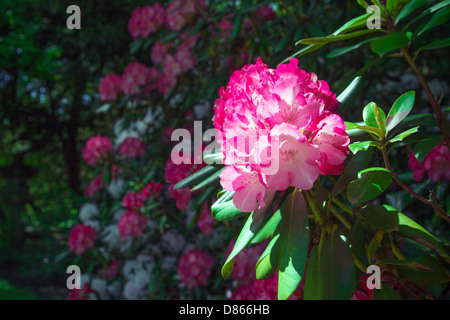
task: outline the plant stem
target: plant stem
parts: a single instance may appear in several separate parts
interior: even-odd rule
[[[350,214],[353,214],[353,210],[349,207],[336,198],[334,198],[333,197],[332,202],[335,204],[340,208],[346,212]]]
[[[401,52],[403,56],[407,62],[411,67],[418,78],[421,84],[427,95],[433,110],[436,116],[436,122],[441,131],[444,135],[447,145],[450,145],[450,138],[444,129],[442,123],[443,118],[442,115],[442,111],[439,102],[435,98],[424,77],[414,61],[406,50],[405,48],[400,48]]]
[[[352,225],[342,214],[337,211],[335,207],[331,206],[330,205],[330,209],[333,214],[341,221],[349,231]]]
[[[392,168],[391,164],[390,164],[386,149],[386,145],[383,141],[381,144],[381,149],[383,157],[386,167],[391,173],[393,178],[400,187],[409,193],[422,202],[432,207],[437,215],[438,215],[446,221],[450,223],[450,218],[440,207],[435,198],[432,198],[429,200],[422,196],[418,194],[414,191],[401,180]]]

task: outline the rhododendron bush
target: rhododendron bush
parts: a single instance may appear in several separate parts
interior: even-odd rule
[[[448,45],[448,39],[428,39],[423,33],[431,35],[448,15],[449,1],[432,3],[416,1],[371,1],[380,7],[381,28],[369,28],[366,1],[360,1],[359,15],[319,33],[313,22],[314,2],[234,2],[190,0],[186,1],[154,1],[136,8],[126,18],[130,38],[129,58],[123,68],[111,67],[98,82],[99,107],[95,111],[98,116],[114,114],[113,130],[103,130],[85,139],[80,153],[86,165],[85,203],[79,208],[78,219],[68,235],[68,246],[75,263],[82,269],[82,288],[69,292],[68,299],[235,299],[268,300],[355,299],[440,299],[448,289],[450,192],[449,111],[445,95],[432,91],[423,71],[431,54]],[[374,288],[370,265],[380,269],[380,287]],[[386,84],[394,71],[409,78],[400,83]],[[325,1],[322,11],[331,13],[334,5]]]

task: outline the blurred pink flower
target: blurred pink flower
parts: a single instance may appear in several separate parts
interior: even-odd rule
[[[98,235],[98,231],[91,226],[87,225],[77,224],[72,229],[69,235],[69,247],[71,251],[78,255],[82,254],[88,249],[93,247]]]
[[[146,146],[144,142],[139,138],[135,137],[128,137],[124,139],[120,145],[118,150],[119,156],[124,156],[128,158],[141,158],[145,156],[146,150]]]
[[[103,186],[104,175],[104,171],[103,171],[92,180],[86,187],[84,191],[84,195],[87,197],[93,197]]]
[[[437,182],[441,180],[450,180],[450,151],[448,146],[443,142],[430,151],[425,157],[422,165],[425,170],[427,170],[428,176],[432,181]]]
[[[130,18],[128,22],[128,28],[130,33],[134,39],[141,37],[145,38],[156,31],[158,27],[164,24],[165,15],[165,11],[163,6],[160,3],[156,2],[151,6],[147,5],[143,7],[136,8],[132,13]]]
[[[151,52],[151,59],[154,64],[158,64],[163,62],[164,59],[168,52],[167,48],[167,44],[162,44],[161,42],[157,41],[156,41],[152,47]]]
[[[89,294],[94,294],[95,292],[90,286],[88,283],[84,283],[83,287],[80,289],[74,289],[69,292],[68,296],[68,300],[87,300]]]
[[[118,230],[121,237],[124,241],[129,235],[133,238],[137,238],[141,236],[145,227],[147,223],[147,218],[143,214],[137,213],[133,211],[127,211],[119,218],[118,223]]]
[[[142,190],[142,194],[147,198],[152,197],[158,197],[164,189],[164,185],[162,183],[156,182],[150,182],[145,185]]]
[[[214,258],[207,253],[199,250],[191,250],[184,253],[179,260],[178,267],[178,275],[181,281],[190,289],[198,287],[207,285],[211,274],[211,269],[214,262]]]
[[[122,90],[122,78],[117,74],[107,74],[101,81],[99,85],[100,100],[105,101],[112,101],[116,100],[118,95]]]
[[[255,266],[265,248],[265,244],[259,244],[253,247],[243,249],[234,259],[234,263],[233,270],[231,275],[233,278],[241,283],[246,284],[253,282],[255,279]],[[228,257],[237,241],[233,240],[229,244],[225,254]]]
[[[139,191],[131,191],[127,193],[126,193],[122,199],[122,207],[130,211],[138,211],[144,206],[146,201],[148,197],[145,192]]]
[[[159,75],[159,71],[156,69],[150,69],[145,65],[139,62],[131,62],[125,69],[122,76],[122,87],[124,94],[129,95],[138,94],[143,86],[151,86],[151,82]]]
[[[104,160],[108,155],[111,149],[113,149],[113,145],[111,141],[108,137],[98,135],[92,137],[88,139],[85,146],[82,150],[82,158],[86,161],[88,165],[95,167],[98,163]]]
[[[201,216],[197,223],[198,228],[202,231],[202,233],[206,235],[210,235],[213,233],[215,220],[213,217],[207,204],[207,202],[205,202],[203,211]]]
[[[408,166],[413,172],[413,176],[416,181],[421,181],[423,178],[425,171],[425,170],[415,156],[414,153],[410,152],[408,156],[409,156],[408,161]]]

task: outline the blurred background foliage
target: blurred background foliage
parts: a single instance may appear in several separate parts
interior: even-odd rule
[[[6,278],[19,286],[32,287],[43,297],[51,298],[60,297],[58,291],[43,292],[40,288],[54,284],[62,288],[65,296],[65,268],[71,262],[61,252],[65,249],[68,232],[76,219],[79,207],[85,200],[82,189],[94,177],[81,158],[81,148],[87,139],[95,134],[112,134],[114,121],[122,115],[120,107],[100,114],[96,111],[102,104],[98,92],[98,83],[104,75],[115,70],[122,70],[133,59],[145,62],[150,60],[148,50],[136,50],[132,47],[147,44],[134,42],[127,29],[128,18],[135,8],[153,2],[116,0],[108,1],[76,1],[82,12],[81,30],[66,29],[67,8],[73,1],[51,1],[1,0],[0,6],[0,278]],[[248,52],[250,62],[261,56],[267,65],[274,67],[299,50],[295,43],[300,39],[325,36],[332,33],[347,21],[364,13],[363,9],[353,1],[306,0],[302,1],[264,1],[275,9],[278,18],[264,26],[264,35],[261,26],[252,24],[253,34],[234,33],[228,42],[202,48],[196,53],[203,62],[221,63],[222,53]],[[408,90],[416,90],[419,113],[431,112],[426,97],[412,71],[403,59],[394,58],[381,60],[363,77],[362,88],[357,98],[344,110],[339,110],[347,121],[361,121],[361,107],[374,100],[385,112],[400,94]],[[343,44],[336,42],[300,58],[300,67],[315,73],[330,84],[333,92],[341,92],[352,80],[357,72],[377,58],[367,45],[335,58],[330,53]],[[417,61],[436,97],[449,90],[447,84],[449,65],[448,50],[421,51]],[[218,89],[226,83],[232,71],[215,75],[207,96],[199,97],[192,91],[181,108],[189,111],[197,101],[207,99],[212,104],[218,96]],[[245,12],[260,1],[216,1],[218,12]],[[437,234],[445,235],[445,226],[426,216],[431,213],[419,203],[414,213],[416,218]],[[407,173],[407,147],[392,151],[394,165]],[[418,40],[419,45],[448,35],[445,23]],[[400,197],[391,194],[391,202],[400,201]],[[183,81],[203,81],[192,76]],[[443,99],[443,105],[448,106],[448,94]],[[412,183],[412,177],[406,174],[403,178]],[[0,291],[9,286],[6,282],[0,285]],[[346,46],[355,44],[347,40]]]

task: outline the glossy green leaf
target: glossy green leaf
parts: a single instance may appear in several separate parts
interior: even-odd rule
[[[339,233],[336,229],[334,232],[326,237],[320,252],[318,261],[319,265],[318,284],[320,288],[318,290],[321,299],[328,300],[349,300],[354,294],[356,285],[355,268],[351,251],[348,245],[341,238]]]
[[[296,45],[301,44],[309,45],[313,45],[326,44],[332,42],[342,41],[350,39],[368,34],[376,32],[380,32],[380,30],[376,29],[367,29],[365,30],[357,31],[355,32],[337,35],[330,35],[326,37],[321,37],[309,38],[303,39],[297,42]]]
[[[213,185],[219,185],[220,178],[220,174],[221,174],[224,168],[225,167],[223,167],[219,169],[214,173],[212,174],[207,178],[193,187],[191,190],[191,192],[195,191],[212,186]]]
[[[264,225],[261,229],[253,238],[251,242],[253,244],[259,243],[264,241],[270,238],[273,234],[278,226],[280,221],[281,221],[281,214],[280,210],[277,210],[269,219]]]
[[[174,190],[175,190],[193,186],[204,180],[205,180],[218,171],[219,169],[213,166],[206,166],[176,184],[175,183]]]
[[[245,215],[249,213],[243,212],[242,211],[234,206],[233,200],[228,200],[228,201],[217,203],[219,202],[214,203],[211,208],[213,217],[218,221],[223,221],[235,219]]]
[[[370,126],[357,126],[354,128],[358,129],[371,133],[375,135],[381,139],[384,135],[382,130],[378,128]]]
[[[373,39],[370,43],[370,47],[372,51],[380,56],[382,56],[386,53],[393,50],[399,49],[407,45],[411,39],[409,34],[401,32],[393,32],[391,33],[376,39]]]
[[[390,143],[398,142],[401,141],[412,134],[418,132],[418,128],[420,127],[415,127],[401,133],[397,135],[393,138],[388,141]]]
[[[411,0],[410,2],[405,5],[401,11],[400,11],[395,20],[395,24],[399,23],[398,22],[406,17],[416,10],[426,5],[427,4],[427,0]]]
[[[427,31],[438,26],[447,22],[450,18],[450,7],[444,7],[435,13],[430,20],[426,23],[424,27],[420,29],[417,33],[417,37],[421,35]]]
[[[403,94],[395,101],[390,110],[387,116],[386,121],[386,128],[387,132],[393,129],[399,123],[409,114],[413,107],[415,98],[415,91],[410,91]]]
[[[398,229],[398,215],[387,210],[384,206],[380,205],[369,205],[361,209],[360,213],[368,223],[370,225],[377,230],[382,230],[386,232],[390,232]]]
[[[388,259],[381,259],[383,260],[376,261],[375,264],[378,265],[394,265],[398,267],[410,268],[411,269],[417,271],[433,271],[432,269],[415,261],[408,260]]]
[[[231,252],[225,262],[222,268],[221,272],[224,279],[226,279],[231,275],[233,268],[234,263],[234,259],[250,242],[254,235],[258,232],[261,227],[266,215],[268,211],[268,206],[261,209],[255,210],[250,214],[239,235]]]
[[[280,234],[278,232],[271,240],[267,246],[265,250],[257,262],[255,267],[256,271],[256,278],[259,280],[263,280],[269,277],[275,272],[278,267],[279,255],[279,238]]]
[[[234,25],[231,36],[231,39],[235,39],[241,27],[242,23],[242,12],[238,12],[236,15],[236,19],[235,20]]]
[[[311,249],[309,256],[305,278],[304,300],[320,300],[322,296],[320,285],[319,270],[319,253],[318,246],[316,246]]]
[[[350,158],[343,171],[336,182],[331,192],[330,198],[334,197],[346,189],[350,182],[356,179],[359,172],[368,166],[372,158],[373,154],[373,148],[368,150],[359,152],[355,155]]]
[[[420,48],[420,50],[424,51],[425,50],[430,50],[439,49],[445,47],[450,46],[450,38],[447,38],[443,39],[437,39],[434,41]]]
[[[281,215],[280,228],[280,247],[279,266],[278,289],[278,299],[285,300],[290,297],[298,286],[303,276],[307,260],[309,239],[307,208],[302,192],[296,189],[285,199],[280,208]]]
[[[379,146],[381,145],[377,142],[373,141],[364,141],[362,142],[355,142],[349,145],[349,148],[352,153],[355,154],[360,151],[364,151],[368,149],[370,147],[374,147]]]
[[[361,87],[362,80],[361,76],[357,76],[359,77],[354,78],[350,84],[337,96],[337,100],[339,101],[341,109],[346,107],[349,103],[350,104],[360,91]]]
[[[374,127],[380,129],[384,137],[386,130],[385,126],[386,116],[383,110],[377,106],[374,102],[370,102],[363,110],[363,119],[365,123],[368,127]]]
[[[352,252],[360,261],[364,261],[365,259],[365,231],[362,223],[359,219],[355,224],[353,224],[347,235],[347,238]]]
[[[347,22],[332,34],[332,35],[336,36],[342,33],[344,33],[354,29],[362,26],[366,26],[366,22],[368,18],[373,14],[371,13],[367,13],[365,14],[352,19]]]
[[[425,156],[433,149],[438,145],[442,143],[443,139],[443,135],[437,135],[435,136],[427,137],[419,141],[413,148],[413,152],[418,160],[422,162]]]
[[[363,45],[367,43],[368,43],[374,39],[379,38],[377,37],[375,38],[373,38],[367,39],[356,44],[349,46],[337,48],[333,50],[328,54],[327,53],[327,58],[332,59],[352,51],[355,50],[359,48]]]
[[[392,180],[392,175],[390,171],[384,168],[375,167],[364,170],[359,173],[360,177],[350,183],[347,189],[347,194],[348,198],[351,203],[358,203],[371,200],[377,197],[383,193],[390,184]]]

